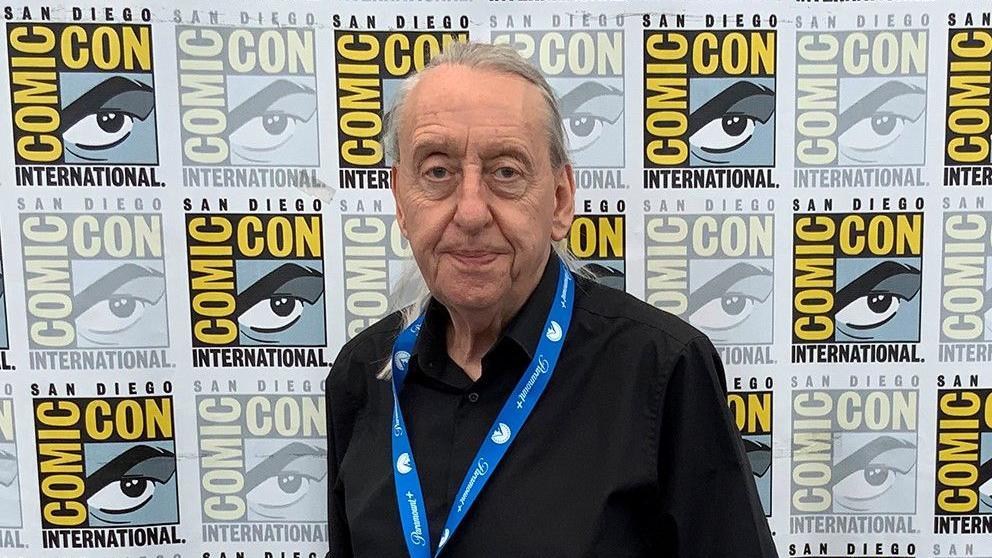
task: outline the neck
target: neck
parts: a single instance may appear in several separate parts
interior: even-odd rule
[[[492,348],[506,324],[513,315],[505,316],[499,312],[485,312],[473,311],[461,312],[455,309],[449,309],[450,320],[447,326],[446,342],[448,354],[465,372],[473,380],[478,380],[481,375],[481,362],[484,355]],[[514,311],[519,310],[519,305]]]
[[[493,346],[506,326],[519,311],[540,281],[543,273],[528,279],[529,284],[524,287],[517,296],[510,295],[506,297],[507,303],[492,308],[482,309],[462,309],[446,305],[450,318],[446,330],[446,344],[449,357],[462,368],[473,381],[478,380],[481,376],[481,362],[483,357]]]

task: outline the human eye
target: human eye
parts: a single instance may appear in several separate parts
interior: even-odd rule
[[[237,154],[249,161],[266,163],[274,162],[271,152],[281,147],[294,137],[299,126],[311,120],[316,111],[316,93],[312,88],[282,79],[271,83],[247,99],[230,111],[229,124],[231,130],[230,141]]]
[[[520,177],[520,172],[516,169],[512,167],[508,166],[501,166],[496,169],[495,173],[497,177],[501,180],[507,181],[516,179]]]
[[[113,459],[94,473],[88,478],[87,489],[91,492],[86,501],[88,506],[97,518],[108,523],[126,523],[128,520],[126,516],[147,506],[156,496],[163,484],[168,483],[175,473],[175,454],[170,450],[144,445],[139,445],[130,448]]]
[[[447,179],[451,174],[449,170],[445,167],[437,165],[428,167],[425,174],[429,179],[437,181],[441,181]]]
[[[775,109],[775,99],[773,90],[750,82],[736,82],[713,97],[693,112],[689,117],[690,145],[704,153],[713,154],[723,154],[735,151],[750,141],[757,127],[769,121]]]
[[[161,272],[133,264],[125,264],[114,269],[95,281],[75,296],[77,314],[75,321],[79,336],[88,341],[98,345],[117,345],[121,334],[136,327],[142,320],[151,307],[157,305],[164,295],[165,287],[165,279]]]
[[[893,319],[897,314],[902,304],[914,298],[919,291],[921,278],[919,269],[888,260],[872,268],[850,282],[837,293],[836,300],[840,309],[835,315],[835,319],[839,324],[851,329],[868,334]]]
[[[136,120],[145,120],[154,108],[154,93],[151,86],[119,76],[115,76],[104,81],[91,88],[69,104],[63,110],[63,122],[65,127],[62,135],[69,150],[80,150],[88,154],[72,152],[81,158],[93,160],[102,160],[99,155],[100,151],[112,148],[125,142],[130,135]]]
[[[276,334],[287,330],[299,321],[308,307],[313,305],[323,293],[323,274],[318,270],[294,264],[283,264],[256,281],[238,295],[238,308],[244,308],[238,318],[238,323],[250,338],[252,333],[263,334]]]
[[[725,331],[738,326],[750,317],[756,307],[768,299],[773,287],[772,275],[768,269],[745,263],[736,263],[718,274],[690,294],[689,301],[689,321],[698,328],[714,331]]]
[[[582,83],[561,97],[560,102],[563,123],[570,152],[579,152],[593,145],[602,135],[606,127],[618,121],[623,111],[623,94],[617,89],[593,81]]]

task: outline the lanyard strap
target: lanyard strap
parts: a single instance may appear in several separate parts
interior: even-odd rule
[[[559,261],[560,269],[555,299],[551,306],[535,356],[505,403],[490,430],[490,434],[484,439],[462,482],[446,521],[442,536],[433,555],[437,556],[466,515],[537,403],[548,383],[558,360],[571,319],[574,294],[574,280],[564,263]],[[422,314],[417,320],[400,333],[394,345],[392,356],[393,376],[393,431],[392,442],[393,470],[397,501],[406,545],[412,558],[432,557],[428,521],[420,482],[398,397],[408,370],[408,361],[424,319]]]

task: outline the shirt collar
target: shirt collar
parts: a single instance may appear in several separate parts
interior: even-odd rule
[[[549,309],[555,296],[560,268],[558,256],[552,251],[547,261],[542,275],[537,285],[518,312],[506,326],[487,356],[504,344],[504,340],[510,340],[526,354],[528,359],[532,359],[540,339]],[[444,365],[446,355],[446,326],[449,318],[447,309],[435,298],[431,297],[426,307],[423,325],[415,343],[413,354],[417,356],[419,366],[427,368],[440,367]]]

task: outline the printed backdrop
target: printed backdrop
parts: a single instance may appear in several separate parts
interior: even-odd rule
[[[545,74],[560,97],[578,191],[570,247],[597,279],[688,320],[711,337],[726,364],[730,408],[743,435],[764,509],[782,556],[992,557],[992,14],[988,1],[818,3],[781,1],[657,2],[455,1],[199,2],[6,5],[0,89],[8,90],[0,147],[0,557],[182,556],[321,557],[327,552],[324,376],[342,344],[386,313],[388,296],[411,253],[396,224],[382,135],[384,118],[400,83],[454,41],[508,43]]]

